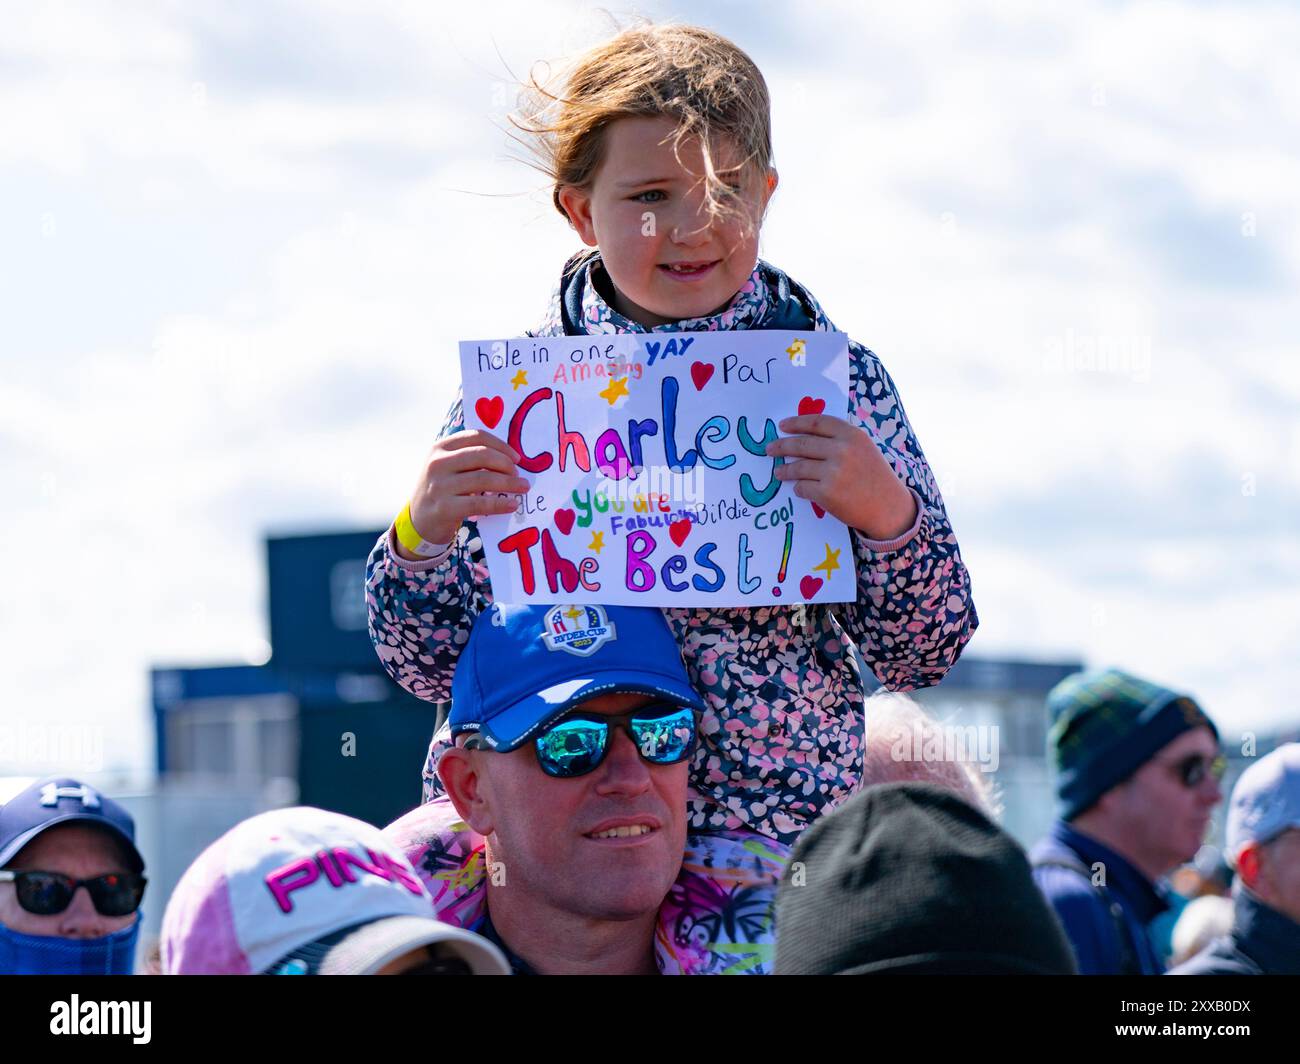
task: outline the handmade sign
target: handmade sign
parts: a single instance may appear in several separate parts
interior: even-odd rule
[[[851,601],[857,597],[853,556],[846,525],[793,493],[792,483],[776,479],[775,468],[785,460],[764,453],[782,418],[821,411],[841,416],[848,410],[848,346],[844,333],[753,330],[546,337],[460,343],[466,427],[492,431],[524,457],[517,472],[532,483],[514,514],[479,518],[495,599],[504,602],[566,602],[700,607]]]

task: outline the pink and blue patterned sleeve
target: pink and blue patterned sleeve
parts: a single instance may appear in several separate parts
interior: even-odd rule
[[[454,664],[467,640],[474,620],[492,601],[487,567],[475,522],[464,522],[445,557],[413,562],[403,558],[395,552],[394,531],[391,527],[380,538],[367,560],[366,591],[369,633],[383,667],[398,684],[414,696],[433,703],[450,700]],[[464,429],[462,402],[457,396],[439,438]]]
[[[935,480],[901,404],[894,382],[873,351],[851,342],[850,417],[866,430],[917,499],[917,517],[911,528],[892,541],[872,540],[854,529],[851,533],[858,578],[858,600],[833,609],[844,635],[857,644],[866,663],[884,687],[902,691],[939,684],[978,626],[968,574]]]

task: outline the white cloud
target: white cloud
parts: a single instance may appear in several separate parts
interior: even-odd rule
[[[0,615],[13,662],[7,684],[18,711],[110,722],[119,759],[147,762],[146,669],[151,662],[217,662],[256,657],[265,628],[261,538],[268,529],[381,525],[407,492],[456,386],[456,340],[537,324],[574,236],[552,211],[542,177],[507,158],[505,77],[603,36],[605,19],[584,4],[435,7],[415,2],[188,9],[178,6],[35,5],[9,19],[0,49],[0,164],[25,184],[0,210],[10,240],[0,255],[0,283],[12,294],[0,405],[0,467],[10,499],[0,536],[10,596]],[[1057,12],[999,3],[928,21],[890,5],[819,6],[794,13],[715,5],[712,24],[750,50],[770,79],[781,182],[762,252],[812,289],[836,321],[886,360],[947,495],[984,618],[973,652],[1088,657],[1186,685],[1242,723],[1283,719],[1296,678],[1294,603],[1300,569],[1281,536],[1300,489],[1300,374],[1288,360],[1300,242],[1296,133],[1300,86],[1290,74],[1300,20],[1289,8],[1149,4]],[[1082,352],[1090,342],[1119,361],[1091,369]]]

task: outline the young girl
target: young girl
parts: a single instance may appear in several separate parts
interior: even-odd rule
[[[858,653],[884,685],[899,691],[941,681],[978,625],[967,575],[940,494],[887,371],[871,351],[851,341],[850,400],[844,418],[823,413],[786,419],[768,453],[786,459],[776,472],[795,492],[850,526],[858,586],[856,602],[819,606],[665,610],[691,677],[709,705],[691,775],[690,826],[695,831],[750,829],[790,844],[810,822],[859,787],[863,756],[863,688]],[[529,335],[770,328],[836,330],[813,296],[758,257],[759,228],[778,177],[771,165],[770,101],[762,74],[740,48],[712,32],[689,26],[645,26],[628,30],[580,57],[558,96],[543,90],[522,129],[536,137],[554,188],[554,203],[590,248],[566,263],[545,322]],[[423,467],[410,503],[368,558],[367,593],[371,634],[386,669],[406,690],[427,701],[447,701],[456,660],[474,619],[493,598],[475,515],[512,513],[526,488],[511,447],[488,431],[465,431],[459,398]],[[424,771],[426,801],[442,792],[434,769],[447,737],[435,736]]]

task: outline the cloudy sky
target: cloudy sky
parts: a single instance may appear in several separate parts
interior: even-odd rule
[[[263,537],[268,533],[381,527],[404,500],[457,382],[456,340],[536,325],[564,258],[579,245],[503,132],[514,76],[611,35],[610,15],[584,3],[4,3],[0,2],[0,470],[4,491],[1,740],[32,720],[104,728],[107,766],[149,770],[148,666],[259,661],[267,655]],[[1300,12],[1284,5],[1209,3],[915,5],[695,3],[608,8],[617,17],[690,18],[731,36],[756,59],[772,87],[779,186],[761,252],[813,290],[837,325],[885,359],[938,476],[971,573],[982,623],[972,653],[1122,665],[1195,692],[1229,729],[1300,724],[1300,371],[1294,361],[1299,322]],[[28,767],[0,747],[0,770]]]

